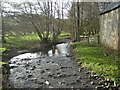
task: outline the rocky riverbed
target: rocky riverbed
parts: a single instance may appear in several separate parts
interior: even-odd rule
[[[22,54],[11,59],[9,63],[10,70],[9,81],[10,79],[10,84],[15,88],[76,88],[89,90],[92,89],[98,89],[96,90],[106,89],[110,88],[110,86],[106,84],[106,87],[104,80],[96,75],[95,73],[86,71],[85,69],[81,67],[73,60],[69,57],[66,56],[66,53],[58,54],[58,50],[57,53],[54,55],[47,56],[45,55],[41,55],[41,53],[28,53]],[[119,89],[116,87],[111,87],[115,90]],[[113,81],[109,84],[114,85]],[[49,53],[50,55],[50,52]]]
[[[93,81],[89,79],[88,78],[85,74],[85,71],[77,65],[77,63],[69,58],[68,58],[64,56],[51,56],[53,57],[49,57],[33,58],[32,59],[28,58],[20,59],[16,57],[13,59],[16,61],[11,62],[10,65],[10,81],[12,85],[16,88],[95,88],[96,85],[94,84],[93,86],[92,83]],[[95,83],[97,83],[96,81]]]

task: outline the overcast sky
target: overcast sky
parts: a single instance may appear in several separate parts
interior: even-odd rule
[[[62,1],[64,4],[64,8],[67,8],[63,10],[65,11],[62,11],[66,14],[64,15],[66,19],[68,11],[68,10],[71,8],[67,6],[69,2],[69,5],[71,5],[71,2],[75,1],[73,2],[80,1],[78,2],[82,1],[86,2],[90,2],[94,1],[95,3],[95,1],[100,2],[98,1],[104,2],[111,1],[109,0],[2,0],[5,2],[5,1],[8,2],[20,3],[25,2],[30,2],[34,3],[38,1],[41,2],[50,1],[54,2],[58,2],[60,8],[62,8]],[[6,6],[6,11],[12,10],[10,11],[15,11],[15,9],[10,5],[6,3],[4,5],[5,8]],[[119,1],[117,0],[112,0],[115,1]],[[17,9],[16,10],[17,12]]]
[[[69,1],[70,2],[75,0],[8,0],[6,1],[13,2],[22,2],[27,1],[32,2],[39,1],[43,2],[47,1],[58,2],[68,2]]]
[[[63,2],[61,1],[66,2],[66,1],[73,2],[79,2],[77,1],[82,2],[116,2],[120,1],[120,0],[37,0],[40,1],[50,1],[55,2],[53,1],[58,1]],[[17,2],[30,1],[31,2],[38,1],[36,0],[8,0],[6,1]]]
[[[62,8],[62,1],[63,1],[63,7],[67,9],[65,9],[63,10],[64,14],[64,18],[67,18],[68,11],[70,8],[72,0],[55,0],[51,0],[52,2],[57,2],[61,10]],[[25,2],[30,2],[34,3],[38,1],[41,2],[42,5],[42,2],[48,1],[46,0],[6,0],[6,2],[20,3]],[[5,6],[4,10],[7,11],[14,11],[12,12],[16,11],[18,12],[20,11],[16,9],[11,6],[10,4],[6,3],[4,3],[3,6],[4,8]],[[38,11],[40,11],[39,8]],[[5,0],[3,1],[5,2]],[[48,0],[49,2],[50,0]],[[54,6],[54,3],[53,4]],[[37,8],[37,5],[36,6]],[[53,7],[53,9],[54,9],[54,8]],[[60,12],[61,12],[61,11],[60,10]],[[57,17],[57,14],[56,15]]]

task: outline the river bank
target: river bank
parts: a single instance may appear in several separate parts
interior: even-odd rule
[[[105,49],[97,45],[93,44],[83,43],[79,42],[75,42],[73,45],[75,46],[75,50],[74,50],[76,54],[75,53],[74,59],[75,57],[78,63],[81,63],[82,66],[88,70],[91,71],[96,72],[94,73],[98,74],[98,76],[104,77],[105,80],[108,80],[114,82],[114,85],[112,86],[119,86],[120,81],[119,83],[120,78],[119,80],[118,76],[119,78],[119,70],[118,66],[119,64],[117,60],[118,60],[118,56],[111,53],[109,53],[106,51],[105,50]]]

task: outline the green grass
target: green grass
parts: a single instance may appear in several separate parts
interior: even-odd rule
[[[7,49],[5,48],[0,48],[0,56],[1,54],[1,53],[5,51]]]
[[[118,75],[118,71],[119,72],[118,68],[118,64],[117,60],[118,60],[117,56],[110,54],[112,55],[105,56],[104,53],[105,55],[105,51],[100,47],[93,45],[92,45],[85,43],[81,43],[77,42],[72,44],[75,45],[76,48],[75,53],[76,53],[75,57],[78,61],[82,62],[82,63],[85,68],[86,66],[88,70],[89,69],[95,72],[99,75],[112,80],[118,82],[116,83],[120,83],[118,77],[117,79]]]
[[[3,52],[7,49],[3,48],[0,48],[0,55],[2,55],[2,51]],[[0,61],[0,68],[1,68],[3,64],[8,64],[5,62]]]
[[[61,38],[66,38],[70,37],[70,33],[64,32],[62,32],[59,36],[58,38],[63,39]]]
[[[24,49],[28,49],[28,51],[31,47],[32,46],[39,43],[40,41],[38,36],[36,35],[38,34],[32,34],[23,36],[13,37],[13,36],[8,38],[7,36],[5,39],[7,43],[3,43],[3,48],[6,48],[8,50],[12,47],[16,48],[17,49],[21,49],[19,50]]]

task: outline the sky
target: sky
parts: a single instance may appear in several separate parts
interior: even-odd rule
[[[58,2],[59,3],[60,11],[62,9],[62,1],[63,1],[63,4],[64,4],[64,8],[68,8],[63,10],[64,13],[64,18],[67,18],[68,9],[70,9],[70,6],[69,5],[72,5],[70,4],[72,2],[72,0],[52,0],[52,2]],[[38,1],[42,3],[42,2],[45,2],[45,0],[6,0],[6,2],[12,2],[12,3],[21,3],[27,1],[27,2],[32,2],[32,3],[35,3],[36,1]],[[19,12],[19,10],[15,9],[9,4],[8,3],[4,3],[3,7],[7,7],[4,10],[6,10],[6,11],[16,11]],[[40,10],[38,9],[39,11],[38,12],[40,12]],[[54,6],[54,3],[53,3],[53,6]],[[57,17],[57,14],[56,14],[56,17]],[[50,0],[47,1],[50,1]],[[4,1],[5,2],[5,0]],[[36,6],[37,7],[37,5]],[[68,5],[69,4],[69,5]],[[54,8],[53,8],[54,9]],[[54,11],[54,10],[53,11]]]
[[[75,0],[8,0],[6,1],[15,2],[22,2],[27,1],[32,2],[39,1],[43,2],[48,1],[56,2],[54,1],[59,2],[57,1],[62,2],[69,2],[67,1],[71,2]]]
[[[116,2],[120,1],[120,0],[38,0],[39,1],[50,1],[55,2],[53,1],[58,1],[63,2],[61,1],[66,2],[66,1],[73,2],[79,2],[77,1],[82,2],[108,2],[113,1],[111,2]],[[37,0],[8,0],[6,1],[15,2],[19,2],[28,1],[32,2],[37,1]]]

